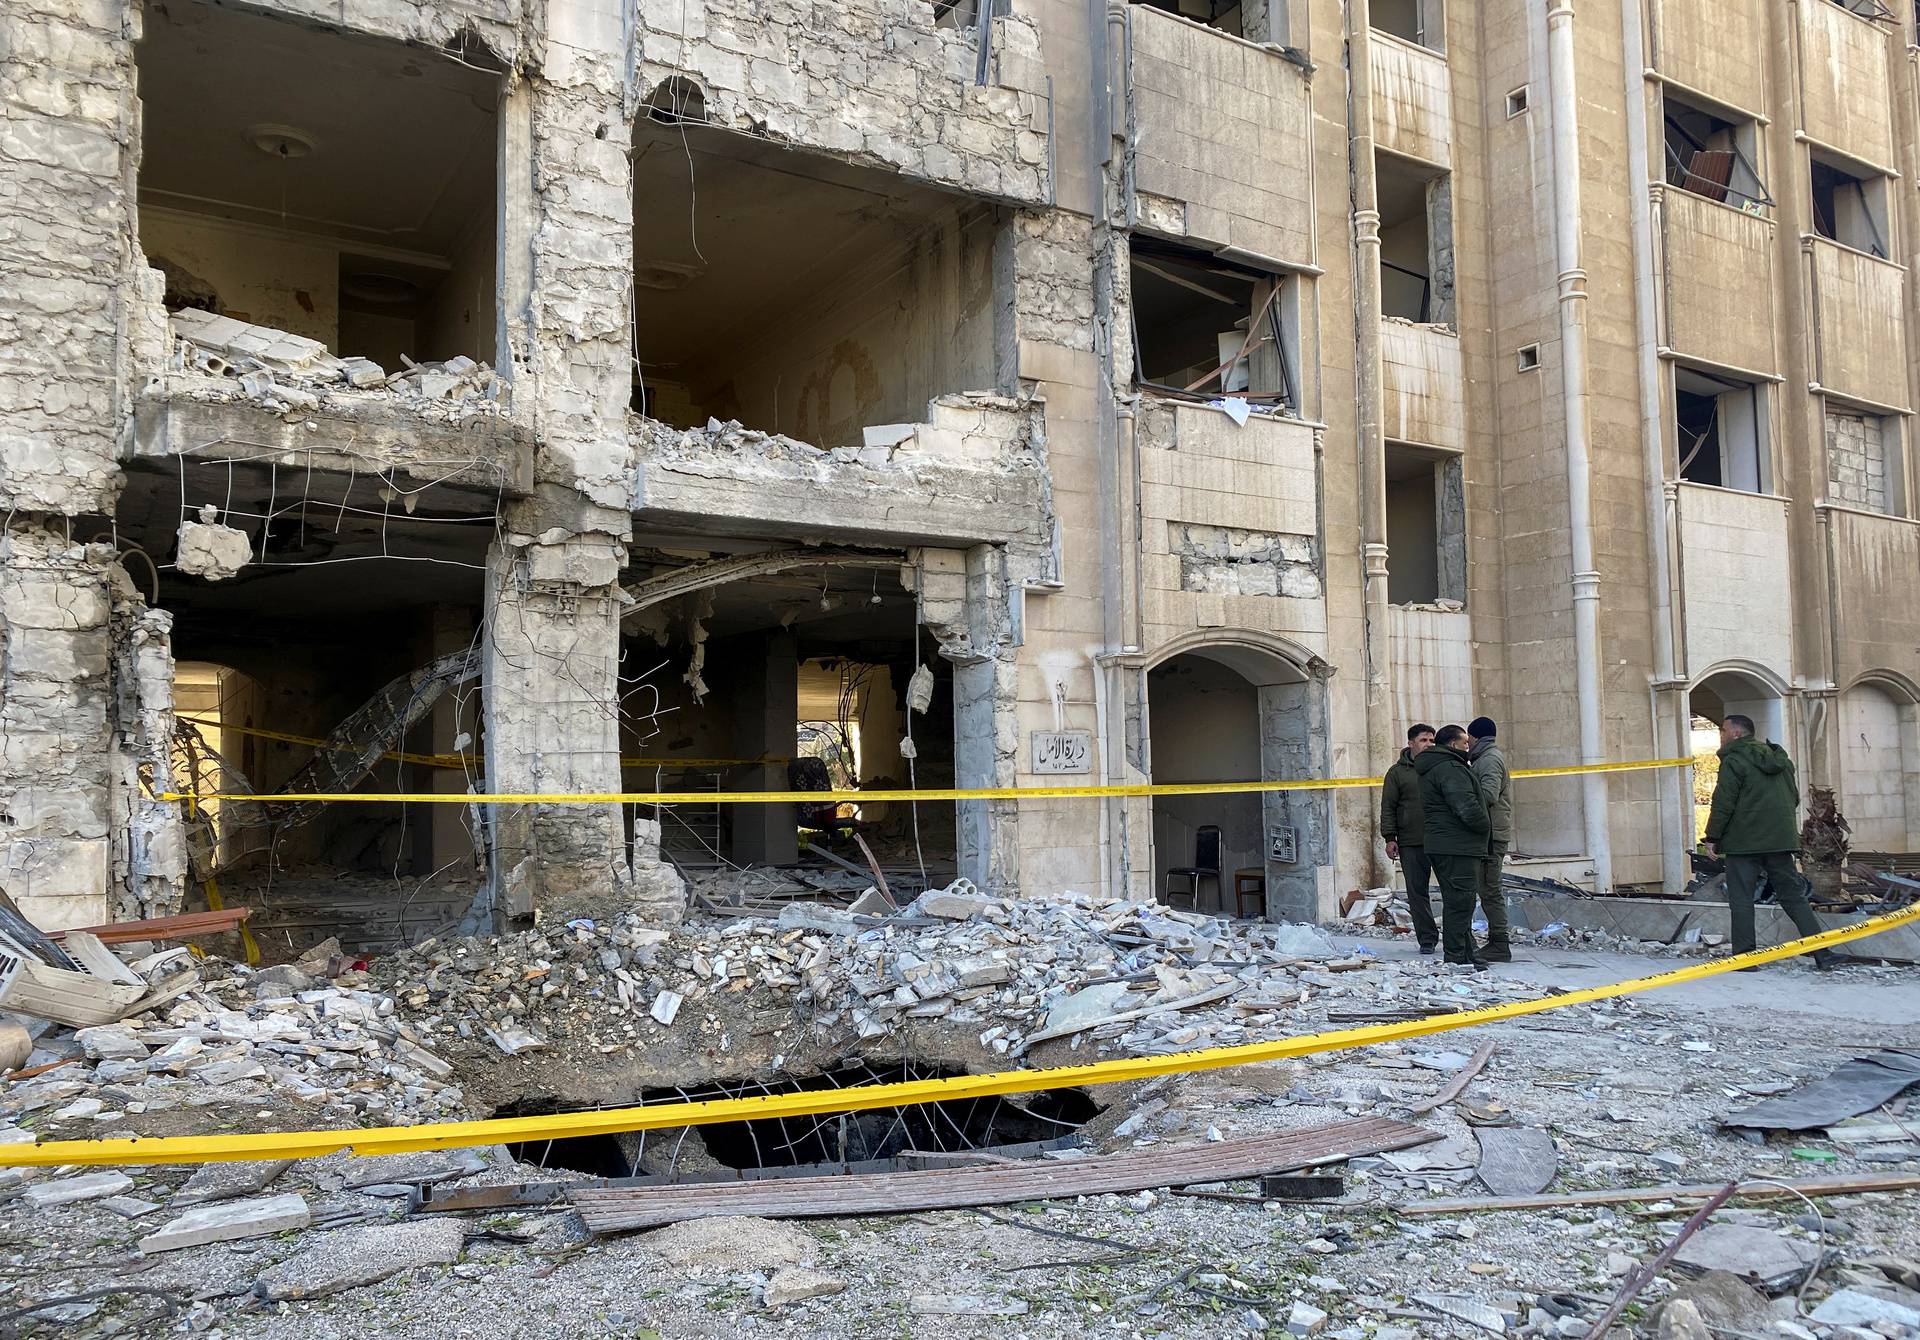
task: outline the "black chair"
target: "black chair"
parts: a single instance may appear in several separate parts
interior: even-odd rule
[[[1221,864],[1222,852],[1221,829],[1214,825],[1206,825],[1196,829],[1194,862],[1191,866],[1168,868],[1163,899],[1168,906],[1176,906],[1176,899],[1183,899],[1187,908],[1197,911],[1197,893],[1203,881],[1212,880],[1217,899],[1221,892]],[[1187,887],[1183,890],[1175,890],[1173,885],[1176,878],[1185,879]]]

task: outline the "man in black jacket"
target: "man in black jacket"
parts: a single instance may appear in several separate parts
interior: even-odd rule
[[[1491,824],[1487,806],[1468,759],[1470,741],[1465,728],[1448,724],[1437,733],[1435,746],[1413,760],[1419,779],[1423,811],[1425,851],[1441,887],[1443,949],[1447,963],[1484,970],[1487,964],[1476,956],[1471,923],[1484,865],[1490,854]]]
[[[1430,866],[1424,850],[1424,814],[1414,759],[1434,744],[1434,728],[1421,722],[1407,729],[1408,745],[1384,777],[1380,811],[1380,830],[1389,859],[1399,861],[1405,880],[1408,905],[1419,949],[1422,954],[1434,954],[1440,937],[1429,898]]]

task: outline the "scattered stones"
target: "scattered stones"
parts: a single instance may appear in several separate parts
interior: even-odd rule
[[[74,1034],[75,1041],[79,1043],[87,1057],[94,1060],[145,1060],[149,1055],[149,1047],[139,1039],[132,1027],[125,1024],[114,1024],[79,1029]]]
[[[345,1229],[320,1235],[288,1259],[267,1269],[254,1284],[255,1294],[269,1302],[320,1297],[375,1283],[401,1272],[431,1265],[450,1265],[457,1261],[465,1238],[465,1225],[457,1219],[428,1217],[396,1224]]]
[[[1328,1320],[1328,1313],[1303,1301],[1295,1301],[1288,1315],[1285,1327],[1290,1334],[1303,1337],[1318,1334],[1325,1326]]]
[[[304,1198],[296,1193],[256,1199],[224,1202],[199,1206],[174,1219],[139,1242],[139,1251],[149,1255],[217,1242],[259,1237],[308,1226],[311,1214]]]

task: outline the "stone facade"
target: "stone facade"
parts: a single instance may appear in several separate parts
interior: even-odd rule
[[[1879,24],[1829,0],[1581,0],[1515,12],[1463,1],[1425,45],[1370,30],[1365,3],[1249,7],[1238,32],[1122,5],[1091,30],[1084,6],[1039,0],[995,6],[984,25],[917,0],[266,1],[248,18],[415,73],[453,59],[492,117],[493,239],[400,244],[334,237],[337,289],[272,292],[320,333],[375,337],[361,252],[410,283],[482,274],[495,293],[418,328],[459,329],[466,367],[406,390],[334,347],[322,380],[196,361],[162,306],[196,278],[153,268],[142,244],[143,170],[173,161],[142,101],[143,31],[207,16],[197,4],[147,12],[135,0],[32,0],[7,14],[0,50],[0,885],[48,925],[177,907],[187,883],[180,811],[156,798],[174,733],[168,667],[182,640],[231,651],[248,619],[316,613],[328,660],[310,654],[315,736],[356,703],[351,604],[310,580],[353,516],[364,548],[396,527],[455,584],[380,567],[382,616],[408,623],[415,643],[367,652],[373,682],[461,648],[471,628],[478,696],[456,693],[419,728],[465,775],[426,789],[595,796],[653,783],[634,769],[636,627],[654,636],[698,707],[707,670],[793,647],[810,622],[846,621],[826,587],[717,596],[816,563],[823,548],[905,591],[896,687],[937,659],[942,773],[961,786],[1018,786],[1064,780],[1033,771],[1035,736],[1085,732],[1086,772],[1066,781],[1377,775],[1410,717],[1496,717],[1514,767],[1662,757],[1687,750],[1692,717],[1757,700],[1814,783],[1855,795],[1885,845],[1920,846],[1920,787],[1865,784],[1850,769],[1920,776],[1920,666],[1906,609],[1920,224],[1896,187],[1920,173],[1908,15]],[[476,804],[472,827],[489,874],[476,913],[520,917],[609,897],[642,902],[664,921],[683,902],[656,814],[615,802]],[[952,824],[956,868],[985,887],[1153,891],[1206,815],[1141,799],[963,802]],[[1602,885],[1674,885],[1691,834],[1679,775],[1531,783],[1520,798],[1517,846]],[[1325,915],[1339,892],[1386,875],[1365,792],[1263,801],[1234,820],[1238,856],[1265,878],[1270,910]],[[1743,204],[1669,184],[1665,98],[1695,96],[1737,121],[1767,196]],[[1284,368],[1289,399],[1136,384],[1146,351],[1181,344],[1198,371],[1247,348],[1256,382]],[[1398,552],[1380,490],[1393,470],[1434,468],[1437,554]],[[670,295],[714,294],[676,317],[727,356],[694,378],[647,365]],[[877,233],[784,237],[782,200],[835,192],[847,228],[913,236],[907,248],[856,254]],[[245,531],[246,561],[178,572],[167,548],[180,521]],[[1421,322],[1381,314],[1382,249],[1433,297]],[[1716,410],[1714,475],[1681,441],[1689,406],[1746,396],[1744,418]],[[1442,571],[1442,600],[1395,607],[1383,597],[1397,562]],[[751,784],[777,790],[781,705],[734,738],[759,744]],[[460,824],[377,839],[459,864]],[[686,217],[686,255],[636,254],[640,225]],[[1242,745],[1212,753],[1154,722],[1199,722]],[[735,275],[705,257],[702,231],[743,244]],[[290,223],[220,220],[229,247]],[[1831,203],[1821,170],[1861,180],[1858,202]],[[304,153],[263,109],[257,144]],[[316,545],[313,496],[337,506],[333,533]],[[795,694],[790,675],[756,664],[749,679]],[[1252,282],[1254,310],[1236,310],[1221,288]],[[634,620],[636,592],[677,596]]]

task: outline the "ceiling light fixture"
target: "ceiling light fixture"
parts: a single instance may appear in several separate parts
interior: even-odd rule
[[[318,142],[310,134],[297,128],[273,123],[260,123],[247,128],[243,136],[255,149],[268,156],[283,159],[295,159],[307,157],[314,152]]]

